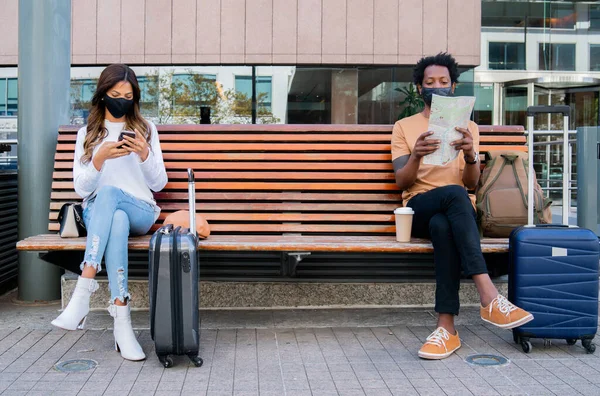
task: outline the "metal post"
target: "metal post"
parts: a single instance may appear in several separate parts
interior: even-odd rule
[[[252,95],[251,102],[251,116],[252,124],[256,124],[257,116],[257,91],[256,87],[257,83],[256,76],[256,67],[252,65],[252,90],[251,97]]]
[[[578,189],[577,194],[577,226],[589,229],[599,234],[598,225],[600,221],[598,210],[598,202],[600,182],[600,173],[598,169],[600,166],[600,127],[581,127],[577,129],[577,185]]]
[[[39,234],[48,233],[48,217],[54,157],[57,142],[58,126],[69,122],[69,113],[71,21],[71,0],[49,0],[41,1],[19,0],[18,59],[18,94],[19,100],[18,123],[18,228],[19,239]],[[18,299],[26,301],[45,301],[60,299],[60,268],[40,260],[36,254],[20,252],[19,257],[19,277]]]
[[[569,180],[570,176],[569,172],[570,168],[569,147],[569,118],[566,114],[563,118],[563,156],[563,176],[562,193],[563,201],[562,206],[563,224],[569,225],[569,201],[568,196],[570,193],[569,186]]]
[[[528,175],[534,175],[534,142],[535,142],[534,135],[534,116],[528,116]],[[534,207],[534,194],[532,193],[534,188],[533,177],[529,176],[528,179],[528,225],[534,225],[534,210],[530,210]]]

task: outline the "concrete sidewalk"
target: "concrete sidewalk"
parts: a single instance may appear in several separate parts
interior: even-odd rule
[[[145,362],[125,362],[113,348],[112,319],[105,312],[93,312],[88,320],[88,330],[70,332],[54,329],[49,323],[58,313],[58,304],[32,307],[15,304],[11,294],[0,299],[0,394],[5,395],[292,395],[526,395],[600,395],[600,360],[596,354],[587,354],[580,344],[568,347],[564,340],[555,340],[551,346],[544,346],[543,340],[533,340],[533,351],[527,355],[513,342],[511,332],[483,324],[476,309],[464,308],[457,320],[463,346],[454,356],[441,361],[425,361],[416,356],[417,351],[436,324],[433,310],[369,309],[316,310],[202,311],[201,357],[206,361],[200,369],[192,366],[186,358],[175,358],[175,367],[165,370],[156,359],[148,329],[148,312],[134,312],[134,325],[148,358]],[[78,373],[62,373],[55,369],[55,364],[70,359],[90,359],[98,363],[96,368]],[[475,353],[489,353],[509,359],[508,365],[495,367],[477,367],[464,360]]]

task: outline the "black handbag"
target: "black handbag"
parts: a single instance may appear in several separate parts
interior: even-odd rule
[[[87,235],[87,232],[83,218],[83,209],[81,204],[75,203],[66,203],[61,207],[58,218],[60,225],[59,235],[63,238],[76,237],[82,237]]]

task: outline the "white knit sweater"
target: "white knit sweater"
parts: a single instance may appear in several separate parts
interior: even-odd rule
[[[117,187],[137,198],[153,205],[155,209],[155,222],[160,213],[160,209],[156,204],[152,191],[157,192],[163,189],[167,183],[167,176],[163,160],[158,133],[154,123],[148,122],[151,129],[150,151],[146,161],[142,162],[140,157],[134,153],[118,158],[105,160],[101,171],[97,170],[91,161],[85,164],[81,162],[81,158],[84,153],[84,142],[87,131],[87,125],[78,130],[73,169],[73,179],[76,193],[84,199],[84,207],[89,200],[95,196],[101,186],[109,185]],[[104,142],[116,142],[121,132],[125,127],[125,123],[116,123],[105,120],[105,124],[108,134],[102,143],[96,146],[93,153],[94,156]]]

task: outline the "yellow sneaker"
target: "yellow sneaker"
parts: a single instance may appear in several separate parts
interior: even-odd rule
[[[425,359],[442,359],[447,357],[461,347],[461,344],[458,332],[454,335],[450,334],[447,330],[442,327],[438,327],[432,334],[428,336],[425,343],[419,351],[418,356]]]
[[[484,321],[505,329],[511,329],[522,325],[529,322],[534,319],[532,314],[516,306],[503,296],[499,294],[487,307],[480,306],[480,313],[481,317]]]

